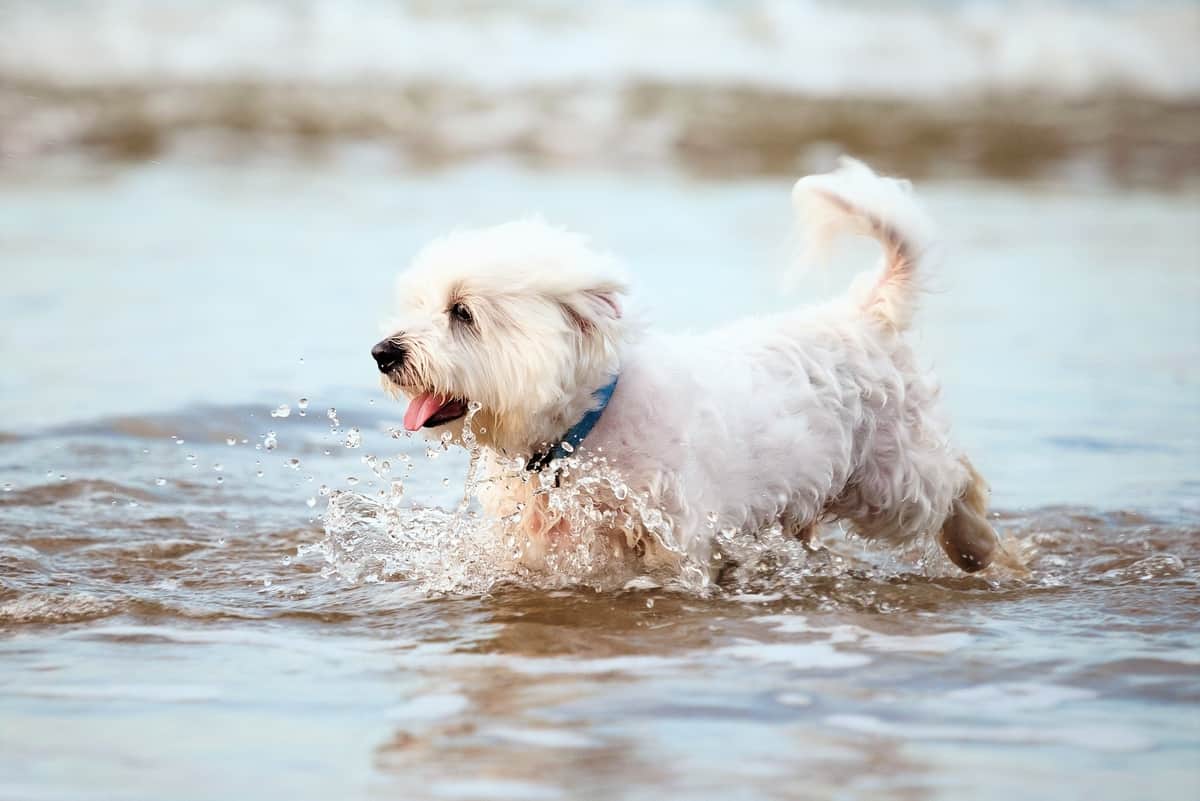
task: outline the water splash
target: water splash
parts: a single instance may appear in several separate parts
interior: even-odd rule
[[[536,475],[525,470],[526,459],[486,458],[477,440],[473,421],[481,405],[471,403],[458,439],[447,433],[428,445],[424,454],[431,462],[457,443],[470,455],[462,495],[455,509],[425,509],[406,502],[404,480],[392,479],[392,462],[404,465],[406,477],[415,467],[406,453],[387,460],[369,453],[361,459],[378,479],[381,487],[373,496],[323,487],[318,494],[329,499],[323,517],[326,535],[320,543],[300,548],[300,555],[315,554],[325,559],[325,574],[353,583],[381,578],[410,580],[428,593],[484,594],[501,585],[552,588],[579,586],[610,590],[639,582],[648,586],[671,584],[702,591],[710,585],[710,570],[683,555],[668,517],[632,490],[603,457],[572,451]],[[484,515],[479,498],[499,484],[508,485],[500,494],[506,498],[514,487],[531,502],[517,501],[500,515]],[[555,520],[552,536],[538,527],[543,520]],[[660,557],[656,561],[642,560],[649,547]]]
[[[720,515],[710,511],[701,524],[714,547],[702,558],[685,552],[682,533],[652,500],[632,488],[602,454],[581,450],[571,451],[536,474],[525,470],[526,460],[486,454],[478,443],[473,422],[480,405],[472,403],[457,439],[446,433],[425,447],[426,460],[434,461],[454,444],[466,448],[469,458],[463,492],[455,508],[424,508],[407,501],[405,480],[392,476],[393,464],[403,465],[405,479],[414,470],[413,460],[403,453],[386,460],[370,453],[361,459],[378,480],[372,495],[320,487],[317,496],[329,498],[322,516],[326,536],[317,544],[300,547],[299,554],[323,558],[325,575],[355,584],[365,581],[403,580],[430,594],[485,594],[506,585],[543,589],[586,587],[601,590],[662,587],[698,594],[729,593],[736,597],[800,591],[810,580],[869,576],[881,580],[918,577],[922,580],[963,579],[938,557],[936,544],[924,537],[900,551],[875,551],[843,531],[835,531],[828,547],[806,544],[775,523],[756,532],[721,526]],[[503,500],[487,515],[482,500],[493,492]],[[970,578],[985,585],[996,576]],[[348,476],[346,483],[354,488],[360,481]]]

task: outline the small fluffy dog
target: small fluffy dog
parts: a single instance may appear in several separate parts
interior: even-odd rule
[[[646,334],[623,313],[627,281],[613,259],[590,248],[585,238],[534,219],[454,233],[428,244],[399,280],[399,315],[391,334],[371,350],[388,392],[409,397],[404,427],[462,438],[464,418],[471,412],[470,438],[482,448],[493,480],[484,494],[485,509],[519,524],[531,541],[526,560],[539,564],[564,534],[603,537],[643,559],[713,565],[713,534],[750,534],[773,524],[811,544],[820,523],[844,519],[863,537],[901,544],[925,533],[935,535],[952,563],[969,573],[989,566],[999,549],[996,535],[986,518],[987,487],[963,454],[951,445],[934,380],[919,367],[904,336],[913,315],[922,258],[932,242],[932,228],[905,182],[877,176],[861,162],[845,161],[836,172],[799,179],[792,193],[797,211],[818,239],[845,229],[875,238],[885,251],[881,275],[860,277],[845,297],[814,307],[741,321],[700,336]],[[583,480],[585,458],[602,460],[607,481],[588,496],[598,509],[587,517],[571,516],[546,499],[559,487]]]

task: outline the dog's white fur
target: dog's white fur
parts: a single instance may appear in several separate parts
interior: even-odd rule
[[[750,531],[776,523],[805,538],[824,520],[844,519],[862,535],[898,543],[937,532],[952,559],[967,570],[989,563],[996,538],[984,519],[983,482],[950,443],[934,380],[919,367],[903,335],[913,316],[920,262],[932,243],[932,227],[905,182],[879,177],[859,162],[847,161],[834,173],[803,178],[795,186],[792,199],[815,240],[848,230],[875,237],[886,251],[881,275],[860,278],[846,296],[823,305],[739,322],[696,337],[646,333],[622,313],[628,283],[614,260],[591,249],[585,239],[535,219],[453,234],[429,244],[399,281],[400,314],[389,333],[409,351],[403,368],[384,377],[385,388],[412,396],[426,390],[479,403],[472,427],[494,464],[553,444],[594,404],[593,393],[618,374],[620,384],[582,451],[601,454],[635,494],[664,515],[664,528],[644,534],[657,553],[708,563],[714,529]],[[563,523],[544,505],[538,506],[539,484],[510,477],[494,486],[487,506],[499,514],[523,507],[528,532],[551,540]],[[457,302],[468,305],[475,322],[467,327],[448,313]],[[462,421],[445,427],[458,436]],[[639,538],[625,529],[619,541]]]

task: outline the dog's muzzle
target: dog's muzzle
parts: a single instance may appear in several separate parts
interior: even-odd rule
[[[371,354],[376,362],[381,373],[386,374],[399,369],[403,366],[407,353],[405,347],[391,338],[381,341],[372,347]]]

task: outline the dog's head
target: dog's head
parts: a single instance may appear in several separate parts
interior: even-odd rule
[[[620,303],[628,288],[615,261],[591,249],[584,238],[533,219],[480,229],[455,232],[426,246],[398,280],[398,311],[386,338],[371,348],[387,392],[409,398],[404,424],[409,431],[444,428],[457,436],[471,403],[480,405],[472,427],[480,443],[514,454],[531,452],[561,436],[589,407],[592,395],[617,369],[626,332]]]

